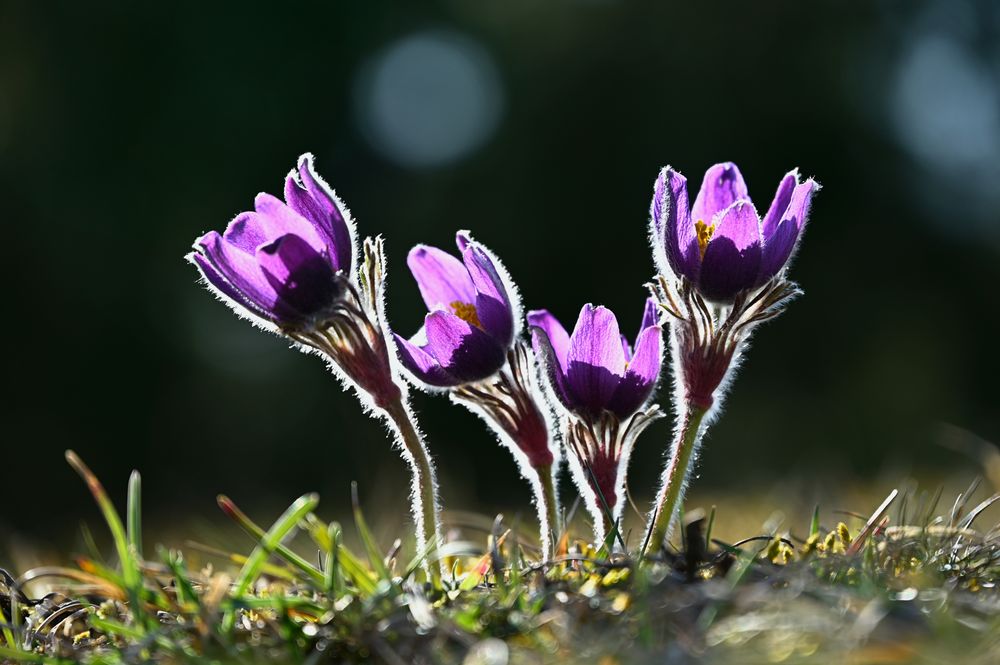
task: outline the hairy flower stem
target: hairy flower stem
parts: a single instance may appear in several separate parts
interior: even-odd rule
[[[552,466],[535,468],[538,475],[538,483],[532,483],[536,495],[535,500],[540,529],[541,549],[541,556],[543,560],[550,560],[554,557],[561,531],[558,497],[556,489],[555,478]]]
[[[542,561],[553,558],[554,541],[561,532],[555,476],[558,472],[560,460],[554,451],[558,449],[551,433],[552,427],[534,378],[534,363],[530,346],[518,340],[508,352],[506,364],[492,379],[460,386],[452,390],[451,399],[479,415],[496,434],[501,444],[511,451],[523,476],[531,488],[539,526],[539,538]]]
[[[388,418],[396,432],[400,443],[402,456],[411,468],[411,490],[413,502],[413,515],[416,522],[417,546],[418,553],[426,552],[429,544],[434,543],[435,548],[442,544],[439,515],[437,482],[432,461],[404,397],[401,396],[383,407]],[[439,587],[441,576],[441,565],[425,562],[425,567],[433,584]]]
[[[663,472],[660,489],[650,519],[651,526],[645,547],[644,555],[651,555],[659,552],[670,533],[673,523],[683,499],[694,454],[703,433],[702,422],[708,410],[704,406],[688,405],[671,450],[670,460]]]

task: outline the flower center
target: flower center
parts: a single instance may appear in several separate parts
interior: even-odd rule
[[[702,220],[698,220],[695,224],[696,235],[700,253],[700,257],[703,259],[708,245],[713,235],[716,228],[715,224],[707,225]]]
[[[455,301],[449,304],[456,315],[461,319],[478,328],[484,329],[478,317],[477,311],[474,305],[459,301]]]

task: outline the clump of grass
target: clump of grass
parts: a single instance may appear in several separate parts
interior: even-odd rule
[[[534,561],[535,547],[497,520],[481,552],[453,542],[404,558],[398,541],[387,549],[373,537],[355,493],[354,519],[363,554],[345,546],[342,526],[319,519],[317,495],[300,496],[269,528],[258,525],[227,497],[219,496],[219,507],[257,542],[248,554],[220,552],[221,564],[192,570],[183,552],[158,548],[154,554],[143,552],[141,530],[141,478],[133,472],[123,521],[100,482],[72,452],[66,456],[95,497],[113,538],[116,562],[104,561],[96,552],[77,559],[75,567],[37,567],[16,578],[0,568],[0,661],[41,663],[230,662],[532,663],[547,662],[840,662],[849,655],[857,663],[922,662],[997,662],[1000,654],[1000,527],[977,531],[977,519],[1000,495],[973,503],[974,485],[939,515],[940,494],[920,504],[894,491],[869,517],[857,516],[837,524],[824,524],[818,507],[803,534],[773,532],[728,544],[711,537],[714,514],[688,513],[679,546],[642,558],[608,547],[597,549],[563,532],[554,559]],[[438,585],[426,582],[423,563],[442,559],[450,572]],[[299,554],[283,544],[297,531],[307,532],[315,550]],[[44,583],[52,591],[37,599],[25,591]]]

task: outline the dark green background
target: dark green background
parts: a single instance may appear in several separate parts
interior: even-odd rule
[[[704,453],[699,487],[739,487],[838,474],[869,477],[894,464],[916,471],[975,467],[967,459],[938,445],[945,422],[992,440],[1000,438],[997,287],[1000,282],[1000,213],[968,194],[961,169],[908,148],[892,110],[899,61],[927,35],[945,35],[985,65],[988,95],[998,96],[1000,12],[992,2],[517,2],[355,3],[0,3],[0,177],[7,285],[0,531],[42,534],[94,515],[85,491],[61,457],[72,446],[119,493],[131,467],[144,472],[147,512],[157,525],[212,512],[217,491],[260,509],[315,488],[333,513],[348,507],[348,480],[357,479],[368,494],[403,500],[406,472],[376,423],[366,418],[319,363],[239,320],[200,287],[183,257],[196,235],[223,226],[262,189],[276,193],[299,152],[313,151],[320,171],[350,205],[364,234],[385,234],[390,262],[389,316],[407,334],[420,325],[422,307],[403,258],[420,241],[451,247],[453,231],[466,227],[501,256],[521,288],[526,308],[548,307],[570,325],[584,301],[608,305],[630,334],[639,322],[644,283],[653,273],[644,227],[653,179],[668,162],[697,182],[706,166],[728,158],[740,164],[759,207],[767,206],[780,177],[794,165],[823,183],[793,275],[807,294],[758,335]],[[480,43],[496,64],[505,100],[497,133],[470,157],[439,169],[405,169],[384,159],[363,138],[352,97],[360,67],[393,41],[423,29],[455,30]],[[414,401],[441,470],[446,505],[490,513],[528,504],[510,458],[472,416],[439,398],[420,394]],[[650,495],[671,426],[662,422],[639,440],[631,485],[639,496]]]

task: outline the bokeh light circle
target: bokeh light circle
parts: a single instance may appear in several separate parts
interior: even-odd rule
[[[393,163],[410,168],[431,168],[453,163],[469,155],[488,141],[498,127],[503,105],[503,92],[497,69],[489,55],[479,43],[455,31],[428,30],[409,35],[391,44],[362,68],[355,92],[355,107],[361,129],[374,148]]]

